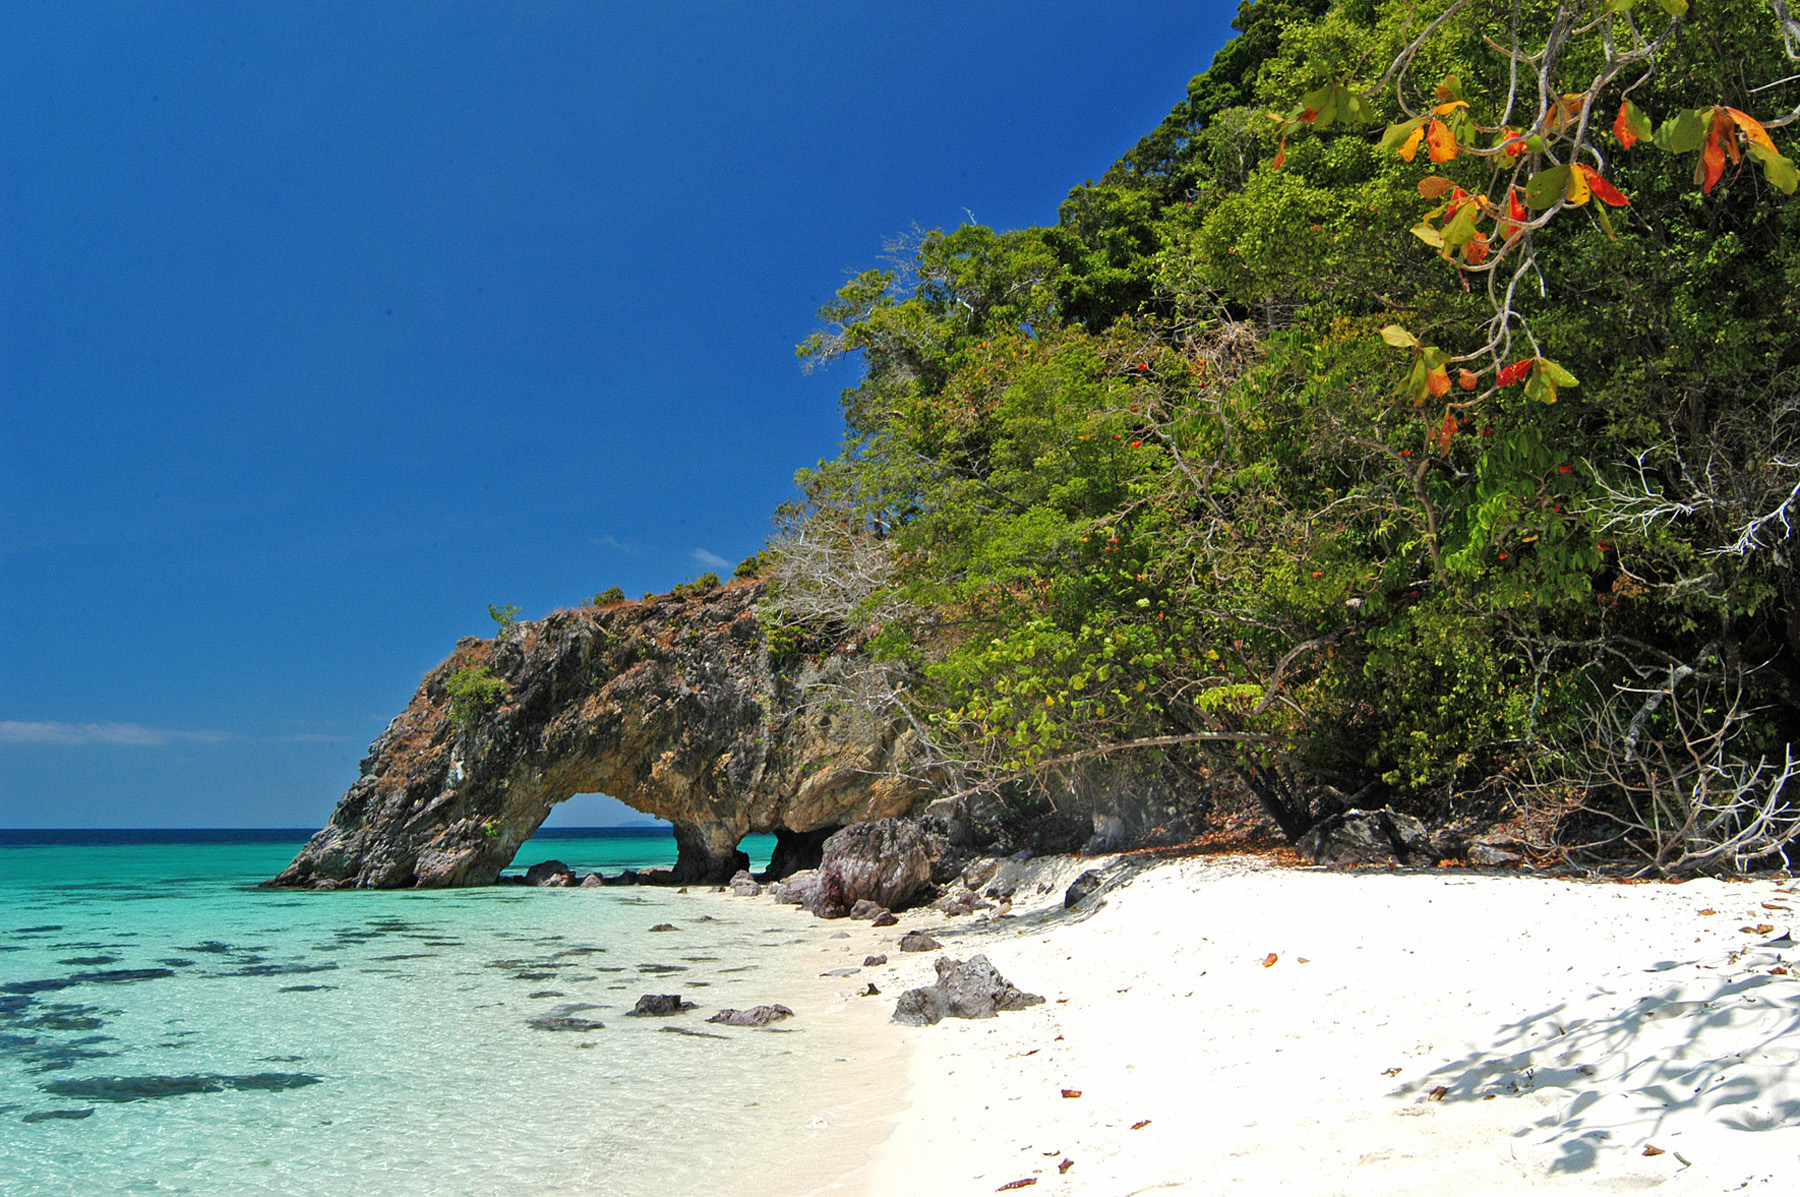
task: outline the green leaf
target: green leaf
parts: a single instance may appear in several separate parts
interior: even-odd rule
[[[1552,206],[1562,198],[1570,176],[1570,167],[1565,164],[1539,172],[1528,181],[1525,188],[1525,201],[1531,208],[1546,208]]]
[[[1444,228],[1441,240],[1443,248],[1447,252],[1461,247],[1472,239],[1476,231],[1476,223],[1480,216],[1480,210],[1475,203],[1465,203],[1458,210],[1456,215]]]
[[[1578,386],[1577,379],[1561,365],[1547,358],[1538,358],[1537,369],[1545,372],[1558,387],[1573,387]]]
[[[1699,149],[1706,136],[1708,125],[1705,113],[1699,110],[1683,110],[1667,120],[1657,131],[1653,140],[1658,147],[1672,153],[1687,153]]]
[[[1667,14],[1673,17],[1684,17],[1689,11],[1689,0],[1659,0],[1660,5]]]
[[[1415,131],[1423,126],[1427,118],[1421,117],[1389,126],[1377,148],[1383,152],[1399,150]]]
[[[1384,342],[1393,347],[1410,349],[1416,347],[1419,343],[1415,336],[1399,325],[1390,325],[1383,328],[1380,334]]]
[[[1441,250],[1445,248],[1445,237],[1439,230],[1427,223],[1421,222],[1410,230],[1412,234],[1435,249]]]
[[[1751,142],[1748,148],[1750,155],[1761,163],[1766,177],[1770,184],[1791,196],[1800,184],[1800,170],[1792,160],[1778,154],[1771,153],[1764,147]]]

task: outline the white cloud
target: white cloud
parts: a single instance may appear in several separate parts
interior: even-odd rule
[[[591,539],[591,544],[602,548],[635,556],[637,550],[630,546],[621,542],[611,534]]]
[[[714,553],[701,548],[696,548],[691,553],[692,559],[703,565],[716,569],[727,569],[732,568],[732,563]]]
[[[214,731],[185,731],[155,728],[129,723],[76,723],[17,721],[0,721],[0,743],[33,743],[67,745],[83,745],[100,744],[130,746],[162,746],[174,741],[212,743],[220,742],[229,738],[225,733]]]

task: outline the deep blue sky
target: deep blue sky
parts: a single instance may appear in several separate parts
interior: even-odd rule
[[[796,470],[836,452],[847,367],[804,377],[793,354],[822,302],[894,234],[974,219],[1001,229],[1051,222],[1068,188],[1100,173],[1168,111],[1226,38],[1235,3],[1028,0],[941,2],[102,3],[17,1],[0,7],[0,549],[0,826],[318,826],[353,778],[363,750],[460,636],[491,633],[487,603],[515,603],[534,618],[616,584],[636,596],[757,550]],[[558,813],[563,824],[613,821],[618,808],[580,799]]]

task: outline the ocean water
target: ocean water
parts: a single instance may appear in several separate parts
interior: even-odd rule
[[[706,1024],[712,1010],[788,1000],[806,933],[787,907],[646,888],[299,893],[255,889],[284,865],[305,837],[299,832],[254,841],[232,832],[208,842],[53,842],[0,832],[0,1194],[364,1194],[715,1193],[774,1137],[791,1144],[817,1121],[800,1098],[836,1048],[802,1018],[756,1030]],[[672,863],[670,836],[560,833],[526,845],[517,866],[555,857],[585,871]],[[701,1008],[673,1019],[625,1017],[642,993],[680,993]],[[766,861],[768,842],[745,846]]]

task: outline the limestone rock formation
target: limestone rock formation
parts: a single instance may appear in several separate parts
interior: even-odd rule
[[[804,658],[772,663],[756,618],[761,582],[739,582],[690,598],[671,597],[558,612],[542,620],[515,624],[494,640],[465,639],[423,682],[408,708],[379,736],[328,823],[270,885],[322,888],[441,887],[492,883],[556,804],[578,793],[602,792],[673,823],[679,856],[671,881],[725,883],[748,862],[735,846],[749,832],[774,832],[796,866],[835,828],[906,813],[922,794],[904,775],[917,746],[911,734],[851,701],[859,659],[853,642]],[[504,688],[486,705],[464,698],[464,719],[452,718],[451,678],[481,668]]]

